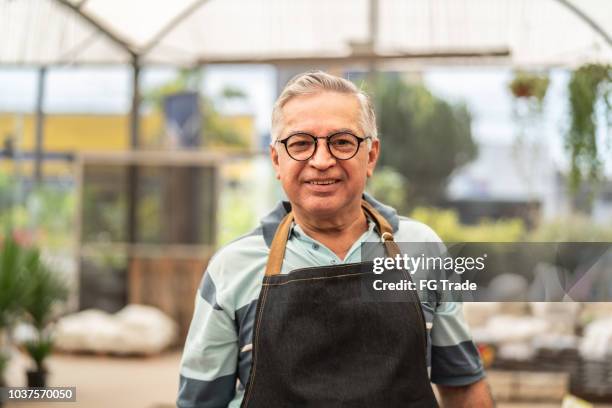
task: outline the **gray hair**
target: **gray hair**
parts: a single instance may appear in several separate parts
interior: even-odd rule
[[[309,95],[325,91],[335,92],[345,94],[355,95],[360,103],[361,113],[360,125],[365,133],[365,136],[371,136],[374,140],[378,138],[374,108],[371,99],[366,93],[351,82],[343,78],[331,75],[322,71],[315,71],[300,74],[294,77],[289,81],[276,101],[272,113],[271,139],[272,145],[278,139],[282,120],[282,109],[292,98],[300,96]]]

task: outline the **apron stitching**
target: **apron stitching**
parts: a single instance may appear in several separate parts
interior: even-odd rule
[[[367,262],[356,262],[344,263],[333,265],[329,265],[315,266],[298,268],[290,271],[286,274],[282,274],[284,275],[288,275],[289,276],[298,272],[309,270],[318,269],[339,269],[347,266],[351,266],[358,265],[366,263],[370,263],[371,261]]]
[[[427,354],[427,344],[424,337],[426,336],[426,326],[422,310],[421,301],[419,297],[417,292],[413,291],[412,290],[412,294],[417,302],[410,302],[417,304],[416,311],[422,326],[424,330],[420,330],[421,334],[419,337],[420,339],[426,354]],[[406,270],[402,268],[402,273],[404,276],[404,278],[413,280],[406,275]]]
[[[285,282],[279,283],[264,283],[261,285],[266,286],[280,286],[288,284],[293,282],[304,281],[318,280],[331,279],[345,277],[353,277],[355,276],[369,274],[365,272],[361,272],[363,273],[344,274],[335,276],[324,277],[304,278],[293,279]]]
[[[250,374],[248,394],[246,396],[246,400],[244,406],[247,406],[253,391],[256,369],[256,365],[258,357],[258,352],[257,354],[259,339],[259,333],[261,325],[261,321],[269,288],[266,286],[264,290],[260,312],[256,327],[257,327],[253,341],[253,356],[252,369]]]

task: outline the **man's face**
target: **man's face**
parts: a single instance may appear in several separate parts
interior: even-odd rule
[[[368,151],[366,142],[361,143],[357,154],[349,160],[338,160],[329,153],[324,139],[317,139],[318,146],[315,155],[306,161],[296,161],[290,157],[282,144],[276,143],[276,149],[271,148],[271,158],[277,177],[281,182],[285,192],[293,207],[311,216],[332,217],[359,204],[365,187],[367,177],[371,176],[375,166],[379,151],[379,140],[372,140],[372,148]],[[283,108],[283,122],[278,141],[282,140],[294,133],[303,132],[319,137],[324,137],[340,131],[349,131],[362,139],[365,135],[360,125],[360,105],[356,96],[332,92],[321,92],[315,94],[296,97],[290,100]]]

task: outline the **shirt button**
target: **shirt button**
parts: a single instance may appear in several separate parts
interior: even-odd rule
[[[331,264],[336,264],[336,260],[332,259],[331,262]]]
[[[318,250],[319,249],[319,245],[315,243],[315,244],[312,245],[312,247],[314,250]]]

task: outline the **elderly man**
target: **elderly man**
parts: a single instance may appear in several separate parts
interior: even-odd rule
[[[362,273],[360,247],[363,242],[380,242],[382,236],[388,248],[397,248],[394,241],[439,242],[437,235],[425,225],[397,215],[395,211],[364,193],[366,181],[373,173],[379,152],[374,110],[368,97],[349,81],[321,72],[301,74],[289,82],[276,102],[272,117],[271,161],[288,199],[262,219],[260,227],[219,250],[210,262],[196,297],[196,307],[181,362],[178,407],[433,407],[438,405],[430,383],[436,383],[445,407],[489,407],[493,405],[484,380],[482,364],[462,318],[460,304],[421,302],[373,302],[364,300],[359,285]]]

